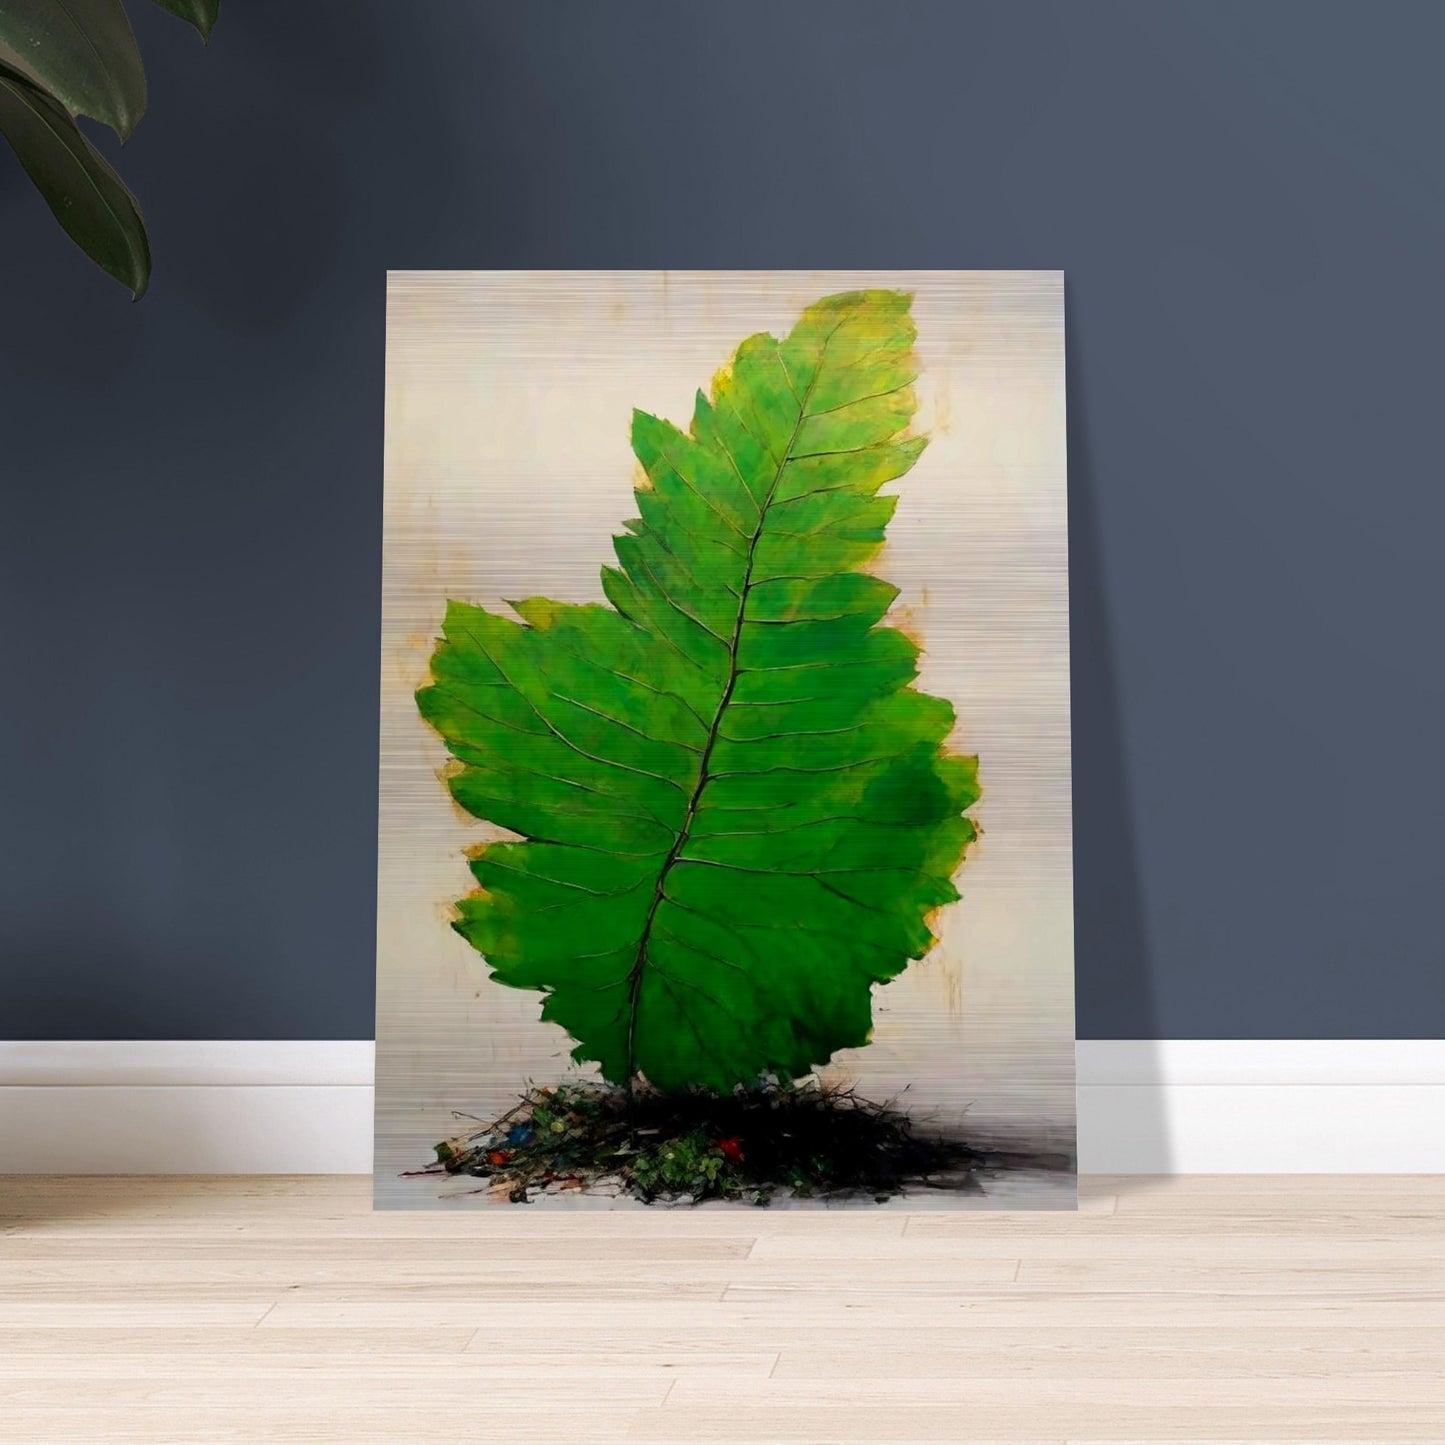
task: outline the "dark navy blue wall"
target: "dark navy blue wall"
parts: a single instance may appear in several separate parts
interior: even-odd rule
[[[1440,751],[1445,728],[1442,406],[1444,7],[1431,3],[962,3],[956,0],[402,6],[382,0],[228,0],[210,50],[153,6],[136,16],[151,71],[152,111],[122,159],[153,223],[153,293],[137,307],[71,249],[8,157],[0,153],[0,679],[0,1037],[358,1037],[371,1031],[384,272],[387,267],[1047,267],[1068,271],[1080,1035],[1087,1037],[1430,1036],[1442,1030]]]

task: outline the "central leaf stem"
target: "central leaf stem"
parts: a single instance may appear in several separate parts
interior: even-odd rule
[[[642,929],[636,958],[628,976],[628,1026],[626,1060],[626,1090],[630,1106],[636,1069],[635,1044],[641,985],[646,967],[649,942],[656,915],[665,895],[665,880],[684,849],[705,787],[711,780],[710,759],[719,736],[720,725],[735,688],[739,672],[737,660],[757,545],[762,535],[767,513],[783,474],[790,461],[807,411],[807,405],[823,366],[822,354],[799,406],[798,417],[764,499],[760,505],[757,524],[749,540],[735,623],[728,645],[728,669],[726,682],[699,758],[697,779],[688,801],[676,839],[661,865],[653,896]]]

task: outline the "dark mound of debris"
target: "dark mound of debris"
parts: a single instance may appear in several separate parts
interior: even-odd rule
[[[765,1205],[775,1197],[836,1199],[869,1197],[880,1203],[913,1187],[968,1187],[983,1157],[960,1142],[915,1132],[906,1114],[859,1098],[852,1090],[808,1080],[798,1084],[771,1084],[728,1094],[635,1092],[587,1081],[529,1088],[511,1110],[483,1127],[436,1145],[437,1163],[420,1173],[474,1176],[489,1181],[489,1192],[515,1203],[566,1191],[633,1196],[646,1203],[730,1200]]]

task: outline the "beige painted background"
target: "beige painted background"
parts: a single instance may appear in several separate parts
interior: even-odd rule
[[[747,334],[787,332],[804,305],[828,293],[868,285],[912,289],[922,365],[917,426],[933,438],[913,472],[891,485],[901,498],[876,570],[903,589],[897,605],[925,640],[920,685],[958,708],[957,748],[979,754],[983,798],[973,812],[985,832],[956,880],[964,899],[943,913],[937,949],[875,995],[875,1043],[838,1056],[831,1068],[877,1100],[904,1094],[911,1113],[964,1123],[983,1142],[1029,1149],[1072,1150],[1074,1067],[1063,317],[1063,275],[1033,272],[529,273],[392,272],[388,292],[378,943],[377,1204],[422,1207],[437,1201],[437,1183],[397,1177],[431,1158],[431,1143],[456,1131],[453,1109],[488,1118],[513,1101],[524,1080],[551,1081],[572,1068],[567,1037],[537,1019],[539,996],[490,983],[482,959],[447,926],[452,901],[472,885],[461,850],[490,831],[455,807],[436,778],[446,754],[413,705],[448,596],[503,610],[502,597],[544,594],[568,601],[603,601],[598,575],[623,520],[634,514],[628,428],[634,405],[687,426],[695,394]],[[988,1189],[993,1202],[1057,1202],[1062,1183],[1025,1171]]]

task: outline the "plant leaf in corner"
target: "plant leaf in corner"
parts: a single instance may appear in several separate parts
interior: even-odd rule
[[[147,88],[141,57],[121,0],[4,0],[0,5],[0,39],[18,60],[18,66],[44,88],[50,91],[71,113],[87,115],[108,125],[125,141],[146,110]]]
[[[542,1017],[561,1026],[610,1082],[725,1090],[770,1076],[792,1079],[872,1036],[872,993],[931,947],[930,913],[959,897],[951,881],[976,830],[964,813],[977,798],[976,760],[947,753],[952,706],[912,688],[918,648],[883,619],[898,590],[868,571],[896,502],[878,488],[910,471],[924,444],[906,431],[914,413],[914,331],[907,294],[873,290],[830,296],[809,307],[786,339],[753,335],[698,398],[689,431],[638,411],[631,442],[647,477],[602,583],[610,607],[528,599],[510,604],[521,621],[451,601],[418,707],[454,757],[447,783],[459,805],[522,838],[471,849],[477,891],[460,901],[456,929],[484,955],[497,982],[543,993]]]
[[[218,17],[219,0],[155,0],[161,7],[191,24],[207,43]]]
[[[151,267],[149,244],[138,203],[122,181],[78,127],[73,117],[55,98],[17,70],[0,61],[0,132],[6,136],[30,177],[65,230],[97,264],[128,287],[137,301],[146,291]]]

